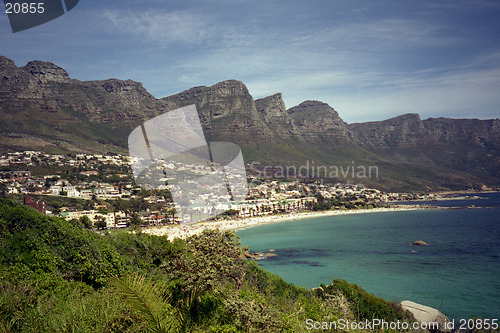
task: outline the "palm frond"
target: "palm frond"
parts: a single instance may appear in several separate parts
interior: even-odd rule
[[[120,294],[121,297],[127,302],[131,309],[145,316],[149,323],[152,332],[162,333],[176,331],[176,321],[174,315],[174,311],[167,300],[167,292],[165,286],[160,283],[154,283],[149,281],[143,276],[136,274],[128,276],[125,280],[115,277],[110,278],[110,282]]]

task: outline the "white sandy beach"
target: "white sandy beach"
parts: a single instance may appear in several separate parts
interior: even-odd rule
[[[191,224],[185,224],[168,226],[152,227],[143,230],[143,232],[159,236],[167,235],[169,240],[177,238],[183,239],[190,236],[198,234],[207,229],[217,229],[221,231],[234,230],[234,231],[266,224],[284,222],[288,221],[327,216],[384,212],[406,211],[420,209],[426,209],[418,206],[403,207],[388,208],[359,209],[343,210],[337,210],[313,212],[295,212],[287,214],[261,216],[244,218],[202,222]]]

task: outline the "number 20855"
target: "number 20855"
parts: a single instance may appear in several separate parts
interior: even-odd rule
[[[45,9],[44,7],[44,3],[6,3],[5,6],[7,15],[8,14],[40,14],[44,13]]]

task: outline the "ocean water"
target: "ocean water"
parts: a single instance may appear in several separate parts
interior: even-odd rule
[[[496,319],[500,317],[500,193],[480,194],[481,199],[432,202],[433,204],[457,209],[435,209],[398,212],[390,212],[324,217],[265,225],[238,231],[242,244],[248,246],[252,252],[275,250],[278,256],[259,261],[261,267],[280,276],[288,282],[308,288],[331,283],[334,278],[340,278],[359,285],[367,291],[386,300],[409,300],[439,309],[452,319],[467,319],[475,317]],[[424,240],[429,246],[410,246],[416,240]],[[474,205],[481,208],[464,208],[469,205]]]

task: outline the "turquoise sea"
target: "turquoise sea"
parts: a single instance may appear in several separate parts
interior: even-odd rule
[[[336,277],[359,285],[367,291],[386,300],[409,300],[439,309],[452,319],[467,319],[475,317],[496,319],[500,317],[500,193],[479,194],[481,199],[432,202],[432,204],[456,209],[434,209],[398,212],[391,212],[324,217],[266,225],[238,231],[242,244],[248,246],[252,252],[276,250],[277,256],[258,262],[263,268],[280,276],[288,282],[308,288],[330,283]],[[429,246],[409,246],[414,240],[424,240]],[[473,204],[478,208],[464,208]]]

